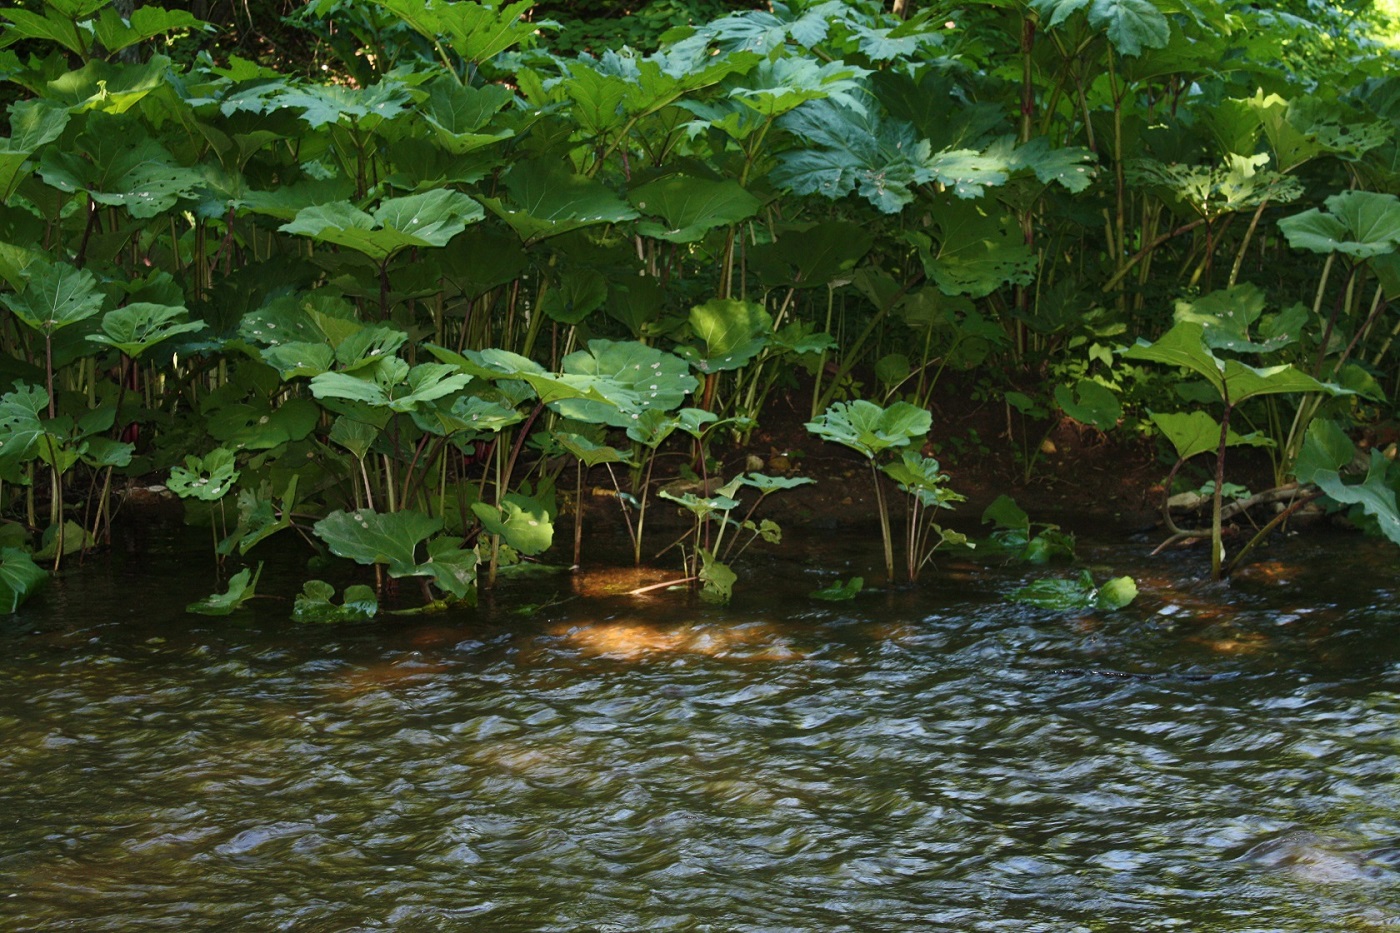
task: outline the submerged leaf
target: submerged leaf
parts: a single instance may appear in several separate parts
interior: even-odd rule
[[[827,587],[812,592],[808,594],[810,598],[832,602],[853,600],[863,588],[864,582],[863,577],[857,576],[845,582],[837,582]]]

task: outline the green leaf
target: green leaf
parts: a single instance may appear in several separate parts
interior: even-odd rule
[[[173,466],[166,486],[181,498],[194,498],[201,501],[210,502],[216,501],[226,495],[240,476],[240,472],[235,467],[234,453],[226,448],[218,447],[202,458],[191,455],[185,457],[184,466]]]
[[[1057,28],[1079,11],[1085,11],[1088,24],[1096,30],[1104,30],[1118,53],[1127,56],[1139,56],[1146,48],[1158,49],[1166,47],[1171,35],[1170,25],[1163,11],[1150,0],[1031,0],[1030,6],[1044,18],[1048,28]]]
[[[706,548],[698,548],[702,561],[702,565],[698,576],[702,586],[700,594],[703,601],[723,605],[728,604],[732,597],[733,586],[737,581],[737,576],[727,564],[719,560]]]
[[[1148,360],[1183,367],[1204,378],[1223,402],[1231,406],[1237,406],[1249,398],[1267,394],[1318,392],[1334,395],[1351,394],[1348,390],[1321,382],[1287,364],[1262,368],[1255,368],[1231,359],[1222,360],[1209,349],[1205,341],[1205,328],[1197,323],[1181,320],[1153,344],[1140,338],[1136,345],[1123,351],[1124,358]]]
[[[379,436],[381,430],[374,426],[341,414],[335,420],[328,435],[330,441],[346,449],[358,460],[364,460],[371,446]]]
[[[906,448],[900,451],[900,459],[883,465],[880,470],[895,481],[901,490],[916,497],[923,506],[931,508],[951,508],[954,502],[962,501],[964,497],[947,488],[948,475],[941,472],[940,465],[936,459],[922,456],[917,450]]]
[[[1218,421],[1206,412],[1193,410],[1192,412],[1150,413],[1150,419],[1173,445],[1180,460],[1186,460],[1201,453],[1218,451],[1220,441],[1221,427]],[[1226,446],[1249,446],[1268,447],[1273,443],[1269,438],[1257,432],[1242,436],[1232,429],[1227,434]]]
[[[472,502],[472,509],[488,533],[500,536],[505,543],[522,554],[535,555],[547,550],[552,543],[554,527],[549,508],[542,500],[519,493],[506,493],[499,508],[484,502]]]
[[[863,577],[857,576],[845,582],[839,581],[827,587],[808,593],[810,598],[826,601],[837,602],[853,600],[863,588],[864,582]]]
[[[910,236],[919,247],[920,257],[927,272],[945,295],[983,297],[1005,284],[1028,284],[1032,281],[1037,264],[1036,256],[1026,244],[1013,218],[994,201],[982,203],[969,201],[953,200],[939,202],[932,219],[942,233],[935,246],[924,233]]]
[[[433,130],[439,145],[455,155],[463,155],[515,135],[515,131],[509,128],[493,127],[484,132],[495,116],[512,101],[514,96],[508,88],[497,84],[476,87],[460,83],[452,77],[444,75],[427,85],[427,96],[419,104],[418,112]]]
[[[372,619],[378,612],[378,602],[372,589],[363,585],[347,586],[341,605],[330,602],[335,594],[334,586],[319,580],[310,580],[303,584],[303,591],[295,599],[292,614],[293,621],[304,623],[332,623],[366,621]]]
[[[819,100],[798,109],[779,121],[788,131],[808,142],[811,147],[780,153],[777,166],[769,176],[773,183],[800,195],[819,194],[834,200],[856,192],[883,213],[897,213],[914,200],[914,185],[931,177],[925,165],[931,154],[928,141],[918,139],[911,125],[880,116],[874,108],[859,112],[829,100]]]
[[[807,430],[826,440],[839,443],[858,451],[869,459],[890,448],[908,446],[912,441],[926,437],[932,425],[931,413],[904,401],[897,401],[886,409],[868,400],[858,399],[853,401],[835,403],[816,420],[805,425]]]
[[[1138,594],[1138,589],[1134,580],[1128,576],[1123,576],[1106,581],[1099,589],[1096,601],[1096,608],[1101,611],[1109,612],[1124,608],[1135,600]]]
[[[774,492],[791,489],[796,487],[816,483],[814,479],[807,477],[793,477],[769,475],[753,472],[740,475],[742,484],[759,490],[761,494],[765,496]]]
[[[762,306],[756,303],[734,299],[716,298],[690,309],[689,320],[692,332],[705,343],[703,351],[687,348],[681,353],[699,372],[707,373],[739,369],[746,365],[762,351],[772,330],[772,318]]]
[[[1294,466],[1294,476],[1300,484],[1313,483],[1318,473],[1338,474],[1343,468],[1351,464],[1355,456],[1356,448],[1352,441],[1335,421],[1325,418],[1314,418],[1309,424],[1301,450]]]
[[[441,187],[425,193],[386,199],[370,214],[345,201],[302,208],[293,220],[278,228],[283,232],[305,235],[317,240],[356,250],[380,264],[402,249],[413,247],[440,247],[485,215],[481,205],[462,193]]]
[[[772,242],[751,247],[748,252],[750,267],[768,284],[808,288],[828,285],[850,278],[857,264],[872,249],[874,236],[869,227],[845,221],[827,221],[802,228],[787,230]]]
[[[593,377],[593,386],[611,401],[583,399],[565,399],[551,405],[561,414],[578,421],[607,424],[624,429],[630,429],[647,410],[674,410],[699,384],[689,372],[690,366],[680,357],[634,341],[616,341],[597,339],[588,342],[587,349],[568,354],[560,363],[565,374]]]
[[[87,335],[87,340],[111,346],[130,357],[137,357],[156,344],[177,335],[201,330],[206,327],[205,322],[182,320],[189,314],[185,308],[144,302],[136,302],[106,313],[102,320],[102,334]]]
[[[1020,531],[1028,534],[1030,526],[1030,520],[1028,514],[1015,503],[1014,499],[1002,493],[984,511],[980,520],[983,524],[991,522],[1002,528]]]
[[[1115,393],[1099,383],[1088,379],[1080,379],[1072,390],[1066,385],[1057,385],[1054,394],[1057,403],[1066,415],[1081,423],[1105,431],[1115,427],[1122,414],[1122,408]]]
[[[637,218],[637,212],[600,182],[539,161],[516,163],[504,180],[508,198],[482,198],[482,203],[512,228],[523,241],[531,242],[600,223],[617,223]]]
[[[190,195],[204,183],[203,171],[182,166],[139,124],[130,119],[93,114],[88,117],[88,130],[76,138],[72,147],[48,147],[41,154],[38,171],[46,184],[69,193],[84,191],[98,204],[125,207],[135,219],[149,219],[169,210],[183,197]]]
[[[1038,580],[1013,592],[1010,598],[1015,601],[1028,603],[1043,608],[1061,611],[1075,611],[1093,609],[1104,611],[1115,611],[1131,603],[1137,594],[1136,583],[1129,577],[1116,578],[1107,582],[1102,589],[1095,586],[1090,571],[1084,570],[1077,579],[1059,579],[1053,578]]]
[[[645,184],[629,193],[629,199],[639,212],[664,218],[664,224],[647,221],[638,222],[636,229],[642,235],[677,243],[686,243],[701,239],[709,230],[733,224],[753,216],[763,204],[732,179],[712,180],[676,174]]]
[[[0,295],[0,301],[26,325],[44,334],[51,334],[62,328],[94,316],[100,311],[104,298],[92,273],[63,262],[51,263],[45,259],[37,259],[27,267],[28,283],[22,293]]]
[[[140,6],[131,11],[129,20],[125,19],[112,7],[104,8],[94,24],[95,37],[110,54],[156,37],[176,32],[199,30],[209,25],[186,11],[169,10],[155,6]]]
[[[1370,464],[1366,478],[1361,484],[1348,485],[1343,482],[1338,472],[1334,470],[1317,469],[1310,479],[1329,497],[1338,503],[1358,505],[1369,515],[1374,518],[1382,534],[1393,543],[1400,544],[1400,511],[1397,507],[1395,490],[1385,481],[1391,464],[1380,450],[1372,450]]]
[[[466,2],[459,0],[372,0],[375,4],[387,10],[430,41],[445,40],[447,47],[464,61],[472,63],[483,63],[516,45],[526,42],[536,33],[538,25],[524,17],[534,4],[529,0],[506,4],[501,0],[486,3]]]
[[[1392,252],[1400,245],[1400,199],[1394,195],[1368,191],[1350,190],[1328,197],[1324,202],[1330,214],[1314,209],[1278,221],[1291,247],[1317,253],[1339,252],[1358,260]]]
[[[366,508],[350,512],[338,510],[314,524],[313,531],[337,555],[365,565],[381,564],[386,565],[391,576],[398,577],[418,575],[417,546],[442,529],[442,521],[412,510],[383,514]]]
[[[219,554],[228,555],[236,545],[240,555],[245,555],[256,545],[270,536],[291,526],[299,478],[296,474],[292,474],[281,497],[280,509],[275,506],[268,483],[264,483],[256,490],[246,488],[239,491],[238,499],[238,519],[235,531],[219,545]]]
[[[579,434],[568,432],[560,432],[553,435],[565,450],[589,468],[608,463],[618,463],[631,464],[631,459],[627,452],[610,446],[598,444]]]
[[[0,610],[12,615],[32,596],[47,583],[49,576],[47,572],[35,564],[27,552],[19,548],[5,547],[0,550]]]
[[[260,561],[254,572],[246,568],[229,579],[227,591],[221,594],[216,593],[188,605],[185,609],[191,613],[216,616],[227,615],[242,607],[243,603],[254,596],[263,565]]]
[[[435,538],[428,543],[428,560],[417,567],[418,575],[427,576],[443,591],[460,600],[465,599],[474,603],[477,574],[478,555],[474,549],[460,549],[460,540],[451,538]]]
[[[41,416],[47,412],[49,397],[45,390],[36,386],[25,386],[17,383],[15,389],[0,396],[0,477],[11,482],[22,482],[20,465],[36,456],[38,441],[46,432]]]
[[[1010,167],[1014,170],[1030,170],[1042,184],[1057,183],[1071,193],[1077,194],[1087,189],[1095,174],[1092,164],[1098,158],[1091,151],[1080,147],[1051,147],[1049,139],[1044,136],[1037,136],[1015,148]]]

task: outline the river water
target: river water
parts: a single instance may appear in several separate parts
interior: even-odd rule
[[[1060,614],[1011,604],[1004,595],[1033,575],[1025,568],[947,558],[917,587],[864,593],[852,603],[818,604],[805,593],[872,566],[872,541],[791,540],[778,557],[753,556],[730,609],[699,606],[680,595],[610,596],[608,572],[512,580],[475,612],[334,627],[293,625],[285,597],[223,619],[185,615],[181,606],[215,587],[197,542],[159,531],[106,561],[71,573],[0,628],[0,929],[19,931],[494,931],[1259,931],[1368,930],[1400,925],[1400,635],[1395,600],[1400,551],[1351,536],[1283,540],[1229,586],[1201,582],[1202,554],[1149,557],[1150,542],[1080,547],[1096,576],[1134,574],[1143,595],[1115,615]],[[262,590],[289,595],[301,570],[291,557],[264,572]]]

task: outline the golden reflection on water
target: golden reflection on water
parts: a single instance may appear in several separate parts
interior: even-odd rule
[[[548,631],[549,637],[584,656],[636,662],[673,655],[691,655],[746,662],[785,662],[805,659],[808,654],[793,647],[782,629],[768,621],[733,625],[706,623],[656,623],[632,619],[620,619],[585,623],[559,624]]]

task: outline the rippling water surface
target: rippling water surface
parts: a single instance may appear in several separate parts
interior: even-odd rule
[[[820,605],[803,594],[867,566],[868,558],[796,541],[782,557],[754,562],[730,610],[691,605],[678,595],[567,597],[607,586],[602,574],[512,582],[478,612],[335,628],[293,626],[286,601],[267,600],[229,620],[187,616],[179,607],[213,587],[208,570],[169,543],[71,575],[0,629],[0,927],[10,930],[970,931],[1379,929],[1400,924],[1400,649],[1395,604],[1399,552],[1353,538],[1285,542],[1228,587],[1199,582],[1199,557],[1148,558],[1148,545],[1082,550],[1099,575],[1134,573],[1143,591],[1138,603],[1117,615],[1076,617],[1016,607],[1003,599],[1027,571],[946,561],[921,586]],[[295,572],[267,569],[263,589],[293,592]]]

